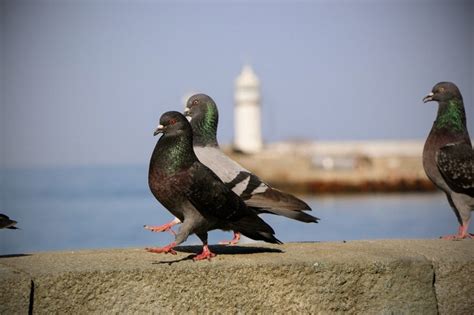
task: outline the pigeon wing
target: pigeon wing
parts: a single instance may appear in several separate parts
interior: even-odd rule
[[[453,191],[474,197],[474,152],[472,146],[466,143],[454,143],[441,147],[436,154],[436,160],[438,168],[444,179],[448,185]]]
[[[190,169],[190,174],[192,178],[192,183],[186,193],[188,199],[196,209],[205,215],[213,216],[225,221],[235,221],[250,213],[251,213],[242,200],[234,193],[206,166],[199,162],[195,162],[193,166]]]
[[[269,212],[282,215],[302,221],[307,222],[312,222],[317,221],[317,218],[313,217],[301,211],[312,210],[305,202],[289,194],[280,191],[271,187],[255,175],[230,158],[217,147],[200,147],[194,146],[195,152],[201,162],[209,167],[226,185],[229,188],[242,198],[248,206],[254,207],[259,209],[263,212]]]

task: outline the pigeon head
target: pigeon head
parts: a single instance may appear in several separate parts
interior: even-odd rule
[[[217,107],[213,99],[209,96],[205,94],[195,94],[188,99],[184,112],[189,121],[197,117],[202,119],[207,118],[204,116],[208,115],[210,119],[211,118],[217,121],[218,115]]]
[[[154,132],[154,136],[155,136],[161,133],[165,135],[173,136],[174,135],[189,135],[192,133],[190,125],[185,116],[180,113],[176,111],[170,111],[163,114],[160,118],[159,125]]]
[[[218,112],[217,105],[211,97],[205,94],[195,94],[188,99],[184,112],[192,127],[194,138],[194,144],[201,146],[217,146],[217,142],[216,137],[218,121]]]
[[[432,90],[428,95],[423,98],[423,102],[426,103],[431,101],[435,101],[443,103],[444,102],[448,102],[454,99],[462,100],[461,94],[458,88],[454,83],[450,82],[440,82],[435,85]]]
[[[434,128],[437,130],[443,130],[443,132],[460,133],[467,133],[466,124],[466,116],[462,96],[458,88],[454,83],[448,82],[440,82],[435,85],[432,90],[423,100],[424,103],[432,101],[438,102],[438,111],[436,119],[434,123]]]

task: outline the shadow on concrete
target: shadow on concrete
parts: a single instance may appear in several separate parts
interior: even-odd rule
[[[21,257],[27,256],[31,256],[31,254],[9,254],[5,255],[0,255],[0,259],[5,258]]]
[[[165,264],[172,265],[172,264],[188,260],[191,260],[197,255],[193,254],[191,255],[189,255],[183,258],[178,259],[174,260],[170,260],[162,261],[153,262],[152,264]]]
[[[277,248],[260,247],[250,246],[238,246],[216,245],[210,245],[209,248],[211,251],[217,255],[238,255],[245,254],[268,253],[283,253],[283,251]],[[192,253],[192,254],[180,259],[169,261],[170,260],[151,263],[154,264],[171,264],[187,260],[191,260],[198,254],[202,251],[202,246],[198,245],[193,246],[179,246],[174,248],[177,252],[188,253]]]
[[[283,251],[277,248],[260,247],[252,246],[242,246],[214,245],[210,245],[209,248],[211,251],[217,255],[224,255],[245,254],[268,253],[282,253]],[[202,246],[198,245],[193,246],[179,246],[173,249],[179,252],[192,253],[199,254],[202,250]]]

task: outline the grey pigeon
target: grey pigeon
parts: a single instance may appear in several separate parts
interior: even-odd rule
[[[468,228],[472,211],[474,211],[474,154],[466,123],[466,116],[462,96],[456,85],[450,82],[440,82],[433,87],[432,91],[423,99],[424,103],[432,101],[438,102],[438,113],[430,133],[425,143],[423,153],[423,166],[428,177],[436,186],[446,193],[448,201],[456,215],[460,226],[457,234],[445,236],[442,238],[454,240],[474,237],[468,233]]]
[[[169,253],[176,254],[173,248],[186,240],[189,235],[195,233],[203,243],[203,252],[196,256],[194,260],[209,259],[215,255],[211,253],[207,245],[207,232],[214,229],[231,230],[237,231],[250,238],[273,243],[281,243],[274,235],[274,230],[257,215],[255,210],[251,209],[208,168],[198,160],[193,150],[193,136],[191,126],[182,113],[170,111],[163,114],[160,119],[160,124],[154,134],[163,134],[157,143],[151,157],[149,171],[149,186],[156,199],[182,222],[174,242],[162,248],[147,248],[148,251],[156,253]]]
[[[9,229],[19,229],[15,226],[17,223],[17,221],[13,220],[11,220],[8,216],[4,214],[0,214],[0,229],[6,228]]]
[[[289,218],[304,222],[318,222],[319,219],[304,212],[312,210],[305,202],[289,194],[283,192],[271,187],[255,175],[230,158],[220,149],[217,139],[218,111],[217,106],[213,99],[205,94],[197,94],[190,97],[187,102],[184,113],[190,122],[193,130],[194,142],[193,144],[195,153],[200,161],[207,166],[230,188],[243,199],[247,205],[256,209],[260,213],[268,213],[285,216]],[[239,237],[238,232],[229,243],[234,244],[238,241]]]

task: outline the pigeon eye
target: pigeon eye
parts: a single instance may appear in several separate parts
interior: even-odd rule
[[[445,88],[441,87],[440,87],[438,91],[439,92],[444,92],[445,90]]]
[[[192,105],[195,106],[199,104],[199,101],[196,99],[192,101]]]
[[[169,121],[169,125],[174,125],[176,123],[176,119],[172,119]]]

